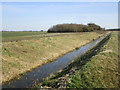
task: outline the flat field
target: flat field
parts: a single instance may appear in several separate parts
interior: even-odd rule
[[[24,73],[28,71],[31,71],[32,69],[42,65],[49,62],[53,61],[57,58],[67,53],[68,52],[72,51],[79,47],[88,43],[94,39],[98,38],[99,36],[104,35],[99,33],[93,32],[83,32],[85,33],[74,34],[70,34],[57,37],[58,36],[54,37],[34,38],[27,40],[22,40],[15,42],[17,41],[7,42],[3,42],[2,51],[2,73],[3,71],[2,79],[3,83],[12,79],[16,77],[19,77],[19,75]],[[17,37],[16,35],[15,37]]]
[[[32,31],[34,32],[30,31],[23,31],[15,32],[11,32],[5,31],[7,32],[2,32],[2,41],[12,41],[25,39],[34,38],[32,37],[36,35],[49,34],[46,32],[42,32]]]

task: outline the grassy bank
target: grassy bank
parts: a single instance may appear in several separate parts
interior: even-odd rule
[[[71,64],[65,69],[61,72],[56,75],[54,75],[49,78],[44,80],[44,82],[38,84],[33,88],[118,88],[119,81],[118,77],[120,74],[118,72],[118,35],[117,37],[118,33],[117,32],[113,32],[110,39],[107,42],[103,40],[100,44],[89,51],[75,62],[74,62]],[[107,41],[107,38],[106,39]],[[107,43],[104,43],[105,42]]]
[[[75,49],[76,48],[86,44],[87,43],[98,37],[98,36],[102,34],[100,34],[93,32],[85,32],[87,33],[82,33],[74,35],[67,35],[56,37],[51,37],[37,38],[29,40],[24,40],[16,42],[4,42],[3,44],[2,51],[2,68],[3,72],[2,81],[4,82],[9,81],[9,80],[19,76],[19,75],[36,67],[42,65],[46,63],[54,60],[58,57],[66,53]]]
[[[117,32],[113,32],[111,37],[107,44],[103,47],[99,53],[90,59],[90,63],[89,61],[82,69],[77,71],[72,75],[69,78],[70,80],[68,84],[69,88],[118,88],[118,84],[119,84],[118,78],[120,74],[118,72],[118,34]]]

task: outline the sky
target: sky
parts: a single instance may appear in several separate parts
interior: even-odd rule
[[[119,2],[119,0],[0,0],[3,2]]]
[[[99,25],[104,28],[117,28],[118,26],[118,3],[116,2],[2,2],[2,29],[5,30],[19,31],[26,30],[33,30],[37,31],[42,30],[48,31],[47,30],[54,25],[58,24],[69,23],[84,24],[91,23],[95,23]]]

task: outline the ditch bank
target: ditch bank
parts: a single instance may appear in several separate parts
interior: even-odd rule
[[[79,57],[72,63],[67,66],[69,67],[67,67],[60,72],[55,75],[52,76],[44,80],[45,81],[35,85],[34,88],[68,88],[69,86],[70,85],[66,85],[70,82],[69,78],[71,74],[72,75],[77,71],[81,69],[82,69],[83,66],[89,61],[90,61],[90,57],[91,58],[99,53],[101,49],[106,43],[109,39],[111,35],[112,34],[108,34],[102,41],[101,39],[101,43],[100,41],[96,46],[89,50],[84,54]]]
[[[34,69],[34,70],[23,75],[20,79],[11,81],[6,84],[3,85],[3,88],[22,88],[31,87],[35,85],[37,83],[42,82],[44,78],[49,77],[51,75],[53,75],[57,73],[58,71],[63,70],[62,73],[64,73],[64,74],[67,73],[67,71],[69,71],[72,67],[76,65],[76,62],[78,65],[78,61],[74,61],[78,58],[81,57],[83,59],[85,59],[87,57],[89,58],[96,53],[93,52],[96,52],[97,49],[101,48],[101,45],[102,47],[104,43],[109,39],[110,35],[106,34],[108,35],[105,35],[82,47],[77,50],[76,50],[65,55],[57,59],[56,61],[49,63],[37,68],[38,69]],[[88,51],[93,53],[88,54],[86,53]],[[63,74],[59,74],[57,77],[63,75]],[[68,67],[67,69],[63,69],[67,67]],[[81,61],[83,60],[78,60]],[[80,61],[79,63],[81,63]]]

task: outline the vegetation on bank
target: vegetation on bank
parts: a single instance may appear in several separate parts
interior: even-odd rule
[[[17,41],[9,42],[3,42],[2,51],[2,69],[3,73],[2,78],[3,83],[12,79],[19,76],[21,74],[31,70],[46,63],[54,60],[60,56],[70,51],[74,50],[74,49],[82,46],[96,38],[102,35],[102,34],[94,32],[88,32],[84,33],[79,33],[71,35],[70,34],[62,36],[56,37],[52,37],[36,38],[28,40]]]
[[[50,78],[46,79],[42,82],[36,85],[34,88],[118,88],[119,86],[119,77],[120,75],[118,69],[118,63],[119,65],[118,58],[118,34],[117,32],[113,32],[110,38],[107,42],[102,45],[102,44],[103,43],[105,39],[98,45],[101,45],[101,46],[96,47],[93,49],[87,52],[85,55],[78,59],[61,72],[56,75],[51,76]],[[94,49],[96,48],[100,48],[98,49]],[[107,38],[106,39],[107,41]]]
[[[55,25],[47,30],[49,31],[48,32],[50,33],[53,32],[51,33],[56,32],[86,32],[95,31],[99,31],[106,30],[100,27],[100,26],[93,23],[88,23],[87,25],[79,24],[61,24]]]
[[[70,79],[70,80],[69,84],[68,82],[69,88],[118,88],[119,83],[119,79],[120,73],[118,71],[118,65],[119,67],[118,62],[118,32],[113,32],[111,37],[110,39],[97,55],[96,55],[89,60],[91,61],[87,63],[82,69],[77,71],[72,75],[71,75],[69,79]]]

